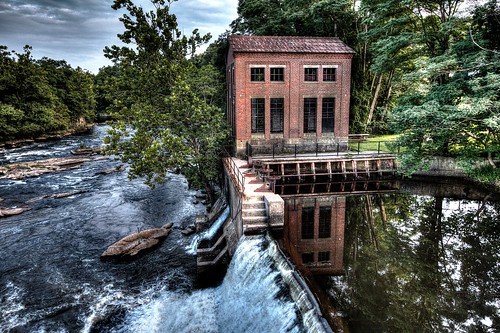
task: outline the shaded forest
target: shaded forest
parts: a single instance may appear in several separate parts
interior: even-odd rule
[[[222,121],[225,108],[225,60],[228,34],[337,36],[356,51],[353,62],[350,133],[398,134],[393,149],[403,148],[400,160],[407,174],[426,167],[434,155],[457,157],[472,176],[489,180],[498,179],[498,153],[500,149],[500,114],[498,110],[500,90],[500,9],[496,0],[481,1],[463,0],[359,0],[297,0],[291,1],[269,0],[239,0],[238,15],[227,32],[213,41],[203,53],[195,53],[199,46],[208,42],[210,35],[202,36],[195,30],[190,37],[179,31],[175,15],[169,12],[169,4],[158,0],[151,1],[156,10],[146,12],[129,0],[114,0],[113,9],[126,8],[130,15],[121,17],[125,32],[119,36],[124,44],[135,43],[134,47],[107,46],[104,53],[115,65],[101,68],[98,74],[94,75],[80,68],[73,69],[64,60],[32,59],[28,45],[23,53],[9,52],[2,46],[0,56],[0,140],[31,137],[76,126],[84,121],[92,121],[98,113],[111,114],[122,123],[115,127],[114,138],[117,144],[124,125],[135,123],[141,129],[145,119],[157,121],[146,126],[148,138],[127,146],[129,162],[142,157],[133,155],[151,148],[151,155],[170,156],[171,150],[186,150],[183,158],[174,158],[168,166],[184,164],[186,156],[204,150],[204,145],[210,146],[210,160],[218,155],[216,146],[223,142],[224,129],[213,124]],[[162,176],[143,163],[136,175],[148,174],[151,180],[161,180]],[[199,123],[198,127],[211,130],[196,132],[185,120]],[[170,138],[155,142],[159,132]],[[191,148],[181,147],[186,140],[191,141]],[[126,146],[115,146],[117,154]],[[488,161],[478,168],[477,160]],[[209,143],[205,139],[214,137],[218,140]]]

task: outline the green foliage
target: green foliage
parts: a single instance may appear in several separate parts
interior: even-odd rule
[[[15,137],[18,131],[18,125],[21,121],[23,117],[23,113],[21,110],[17,109],[10,105],[0,103],[0,119],[3,119],[0,123],[0,137],[9,139]]]
[[[178,28],[175,15],[169,13],[169,6],[162,0],[152,0],[155,10],[148,12],[128,1],[114,0],[113,9],[125,8],[128,12],[121,19],[126,29],[120,36],[121,41],[134,46],[113,46],[105,48],[105,55],[115,63],[117,72],[107,77],[106,86],[110,88],[108,99],[113,101],[109,109],[115,121],[106,139],[108,153],[121,155],[123,161],[130,163],[130,177],[145,177],[146,183],[152,186],[168,179],[168,172],[179,170],[186,176],[191,186],[211,189],[211,183],[219,173],[220,149],[226,136],[222,111],[217,105],[220,101],[220,73],[212,66],[196,67],[187,60],[186,56],[193,53],[200,44],[208,40],[209,36],[201,37],[195,29],[190,38],[182,34]]]
[[[280,1],[244,0],[239,2],[237,19],[232,23],[233,33],[268,35],[338,36],[356,51],[352,66],[352,77],[350,123],[350,133],[393,133],[402,134],[398,139],[399,150],[404,151],[401,161],[406,174],[425,167],[434,155],[456,156],[462,158],[471,175],[478,174],[473,171],[479,159],[486,158],[491,168],[495,169],[499,150],[499,120],[498,103],[500,78],[498,40],[500,10],[496,1],[492,0],[460,13],[461,8],[472,5],[464,0],[441,1],[395,0],[344,1],[322,0],[306,1],[302,0]],[[482,174],[489,168],[483,168]]]
[[[493,52],[479,48],[467,34],[462,39],[449,43],[449,48],[440,55],[434,56],[423,56],[418,59],[418,70],[406,74],[406,80],[412,83],[405,94],[400,97],[398,105],[394,111],[393,128],[401,134],[398,144],[408,148],[401,160],[407,173],[420,166],[435,155],[460,157],[463,165],[470,176],[493,180],[497,174],[494,158],[500,151],[500,118],[499,114],[500,80],[500,57],[498,52]],[[470,27],[477,29],[475,33],[480,37],[483,31],[471,20]],[[475,170],[486,157],[490,167]],[[477,38],[483,43],[485,39]],[[490,169],[490,175],[485,173]]]
[[[81,118],[91,121],[95,113],[93,82],[93,75],[79,68],[73,69],[64,61],[57,61],[46,58],[36,61],[31,57],[31,47],[26,46],[23,53],[7,52],[7,47],[2,46],[0,56],[0,103],[2,107],[2,116],[0,126],[0,141],[19,138],[28,138],[61,130],[65,130],[76,126]]]

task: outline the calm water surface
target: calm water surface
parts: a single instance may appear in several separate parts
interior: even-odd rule
[[[477,190],[469,184],[450,183],[400,182],[400,190],[346,195],[285,195],[286,222],[282,245],[320,298],[323,306],[323,312],[335,328],[341,328],[354,332],[500,332],[500,202],[498,193]]]

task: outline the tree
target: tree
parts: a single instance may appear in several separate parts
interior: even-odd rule
[[[498,171],[493,157],[500,151],[499,82],[500,76],[500,57],[498,52],[481,49],[472,39],[473,34],[481,42],[488,46],[487,20],[480,21],[480,16],[487,12],[491,15],[498,15],[498,7],[490,5],[483,7],[476,9],[476,17],[463,19],[448,17],[446,23],[430,16],[421,19],[441,23],[441,28],[430,34],[429,29],[422,29],[424,33],[421,46],[427,49],[415,62],[416,70],[404,76],[407,83],[407,91],[400,99],[394,111],[393,128],[401,134],[398,144],[407,148],[402,156],[403,168],[408,173],[426,166],[434,155],[455,156],[460,158],[470,175],[487,180],[498,179]],[[478,169],[476,164],[482,157],[487,157],[488,166]]]
[[[53,60],[45,57],[40,60],[33,59],[31,55],[31,47],[26,45],[23,53],[7,52],[7,46],[0,47],[0,100],[4,123],[3,130],[0,130],[0,140],[35,137],[41,135],[65,130],[79,126],[81,118],[90,121],[94,118],[95,104],[92,74],[79,68],[74,70],[63,60]]]
[[[204,96],[196,94],[203,92],[192,87],[198,85],[192,77],[194,70],[186,57],[193,54],[198,46],[209,39],[209,35],[201,37],[196,29],[190,38],[182,34],[177,25],[176,16],[168,11],[171,1],[153,0],[154,10],[146,12],[128,0],[115,0],[112,7],[116,10],[123,8],[129,11],[121,19],[126,31],[118,36],[122,42],[131,46],[114,46],[105,48],[105,55],[120,67],[119,76],[110,82],[113,104],[111,108],[112,116],[116,120],[106,139],[108,153],[121,155],[122,160],[130,164],[129,178],[145,177],[145,182],[151,186],[166,181],[168,172],[178,170],[186,176],[192,187],[205,187],[213,200],[211,183],[219,173],[220,150],[226,135],[222,113],[220,108],[207,104],[211,101]]]

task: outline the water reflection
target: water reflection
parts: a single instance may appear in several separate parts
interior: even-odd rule
[[[347,329],[351,332],[492,332],[500,330],[500,202],[492,194],[475,192],[472,199],[468,197],[469,190],[443,195],[441,187],[439,196],[431,188],[426,196],[420,187],[418,193],[398,191],[334,194],[282,195],[285,202],[285,224],[282,243],[285,250],[305,277],[322,304],[324,314],[335,328]],[[415,187],[401,184],[406,189]]]
[[[327,274],[334,275],[343,273],[344,236],[345,216],[346,209],[345,204],[347,198],[338,196],[322,196],[318,197],[285,198],[285,226],[283,232],[283,243],[292,260],[299,269],[309,271],[313,274]]]

